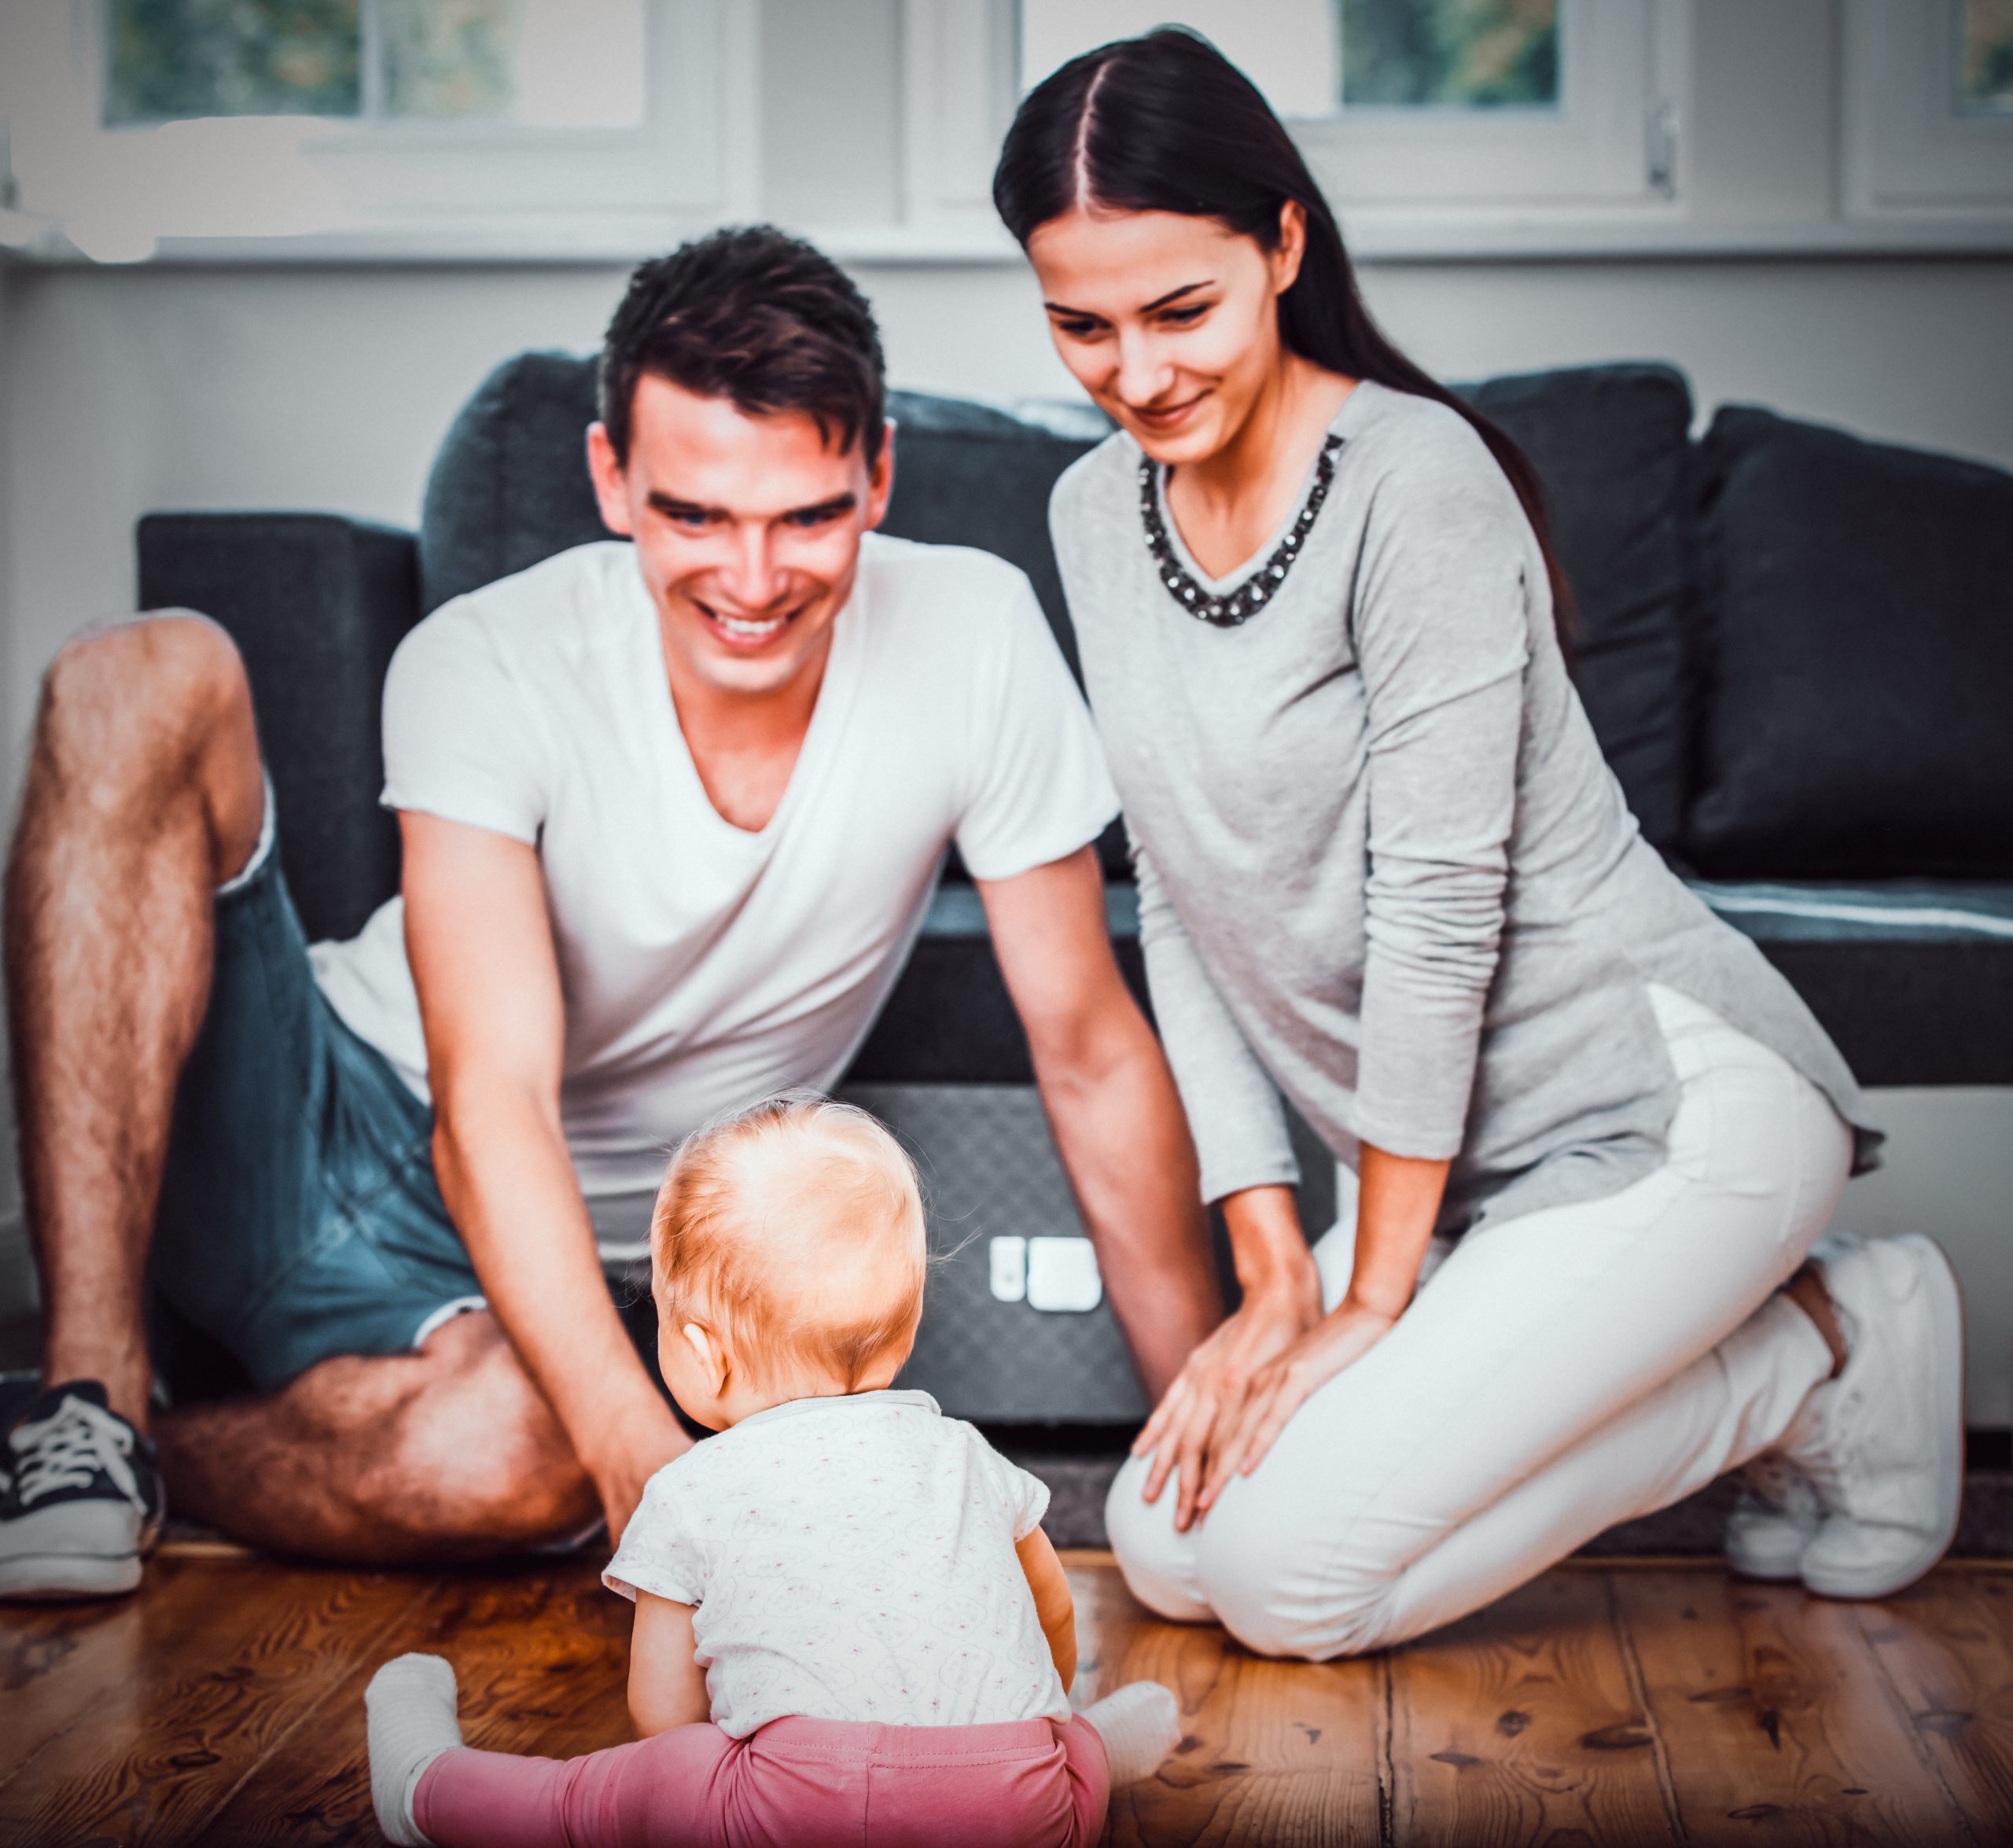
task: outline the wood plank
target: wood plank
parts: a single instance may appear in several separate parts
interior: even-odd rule
[[[265,1753],[285,1739],[357,1655],[423,1596],[428,1581],[410,1575],[299,1568],[269,1561],[182,1562],[185,1584],[164,1572],[136,1596],[138,1629],[117,1633],[140,1642],[116,1675],[104,1677],[90,1710],[43,1745],[0,1790],[0,1841],[35,1848],[40,1844],[182,1842],[199,1839],[201,1824]],[[148,1613],[193,1598],[206,1620],[156,1647],[147,1637]]]
[[[456,1668],[466,1742],[484,1749],[565,1758],[625,1741],[631,1736],[625,1706],[630,1605],[600,1585],[601,1555],[561,1562],[447,1577],[422,1606],[377,1636],[329,1694],[303,1735],[304,1747],[271,1752],[203,1829],[204,1848],[270,1848],[276,1842],[318,1848],[326,1844],[378,1842],[369,1794],[362,1691],[381,1663],[409,1650],[444,1655]]]
[[[99,1725],[105,1724],[104,1704],[131,1684],[135,1666],[145,1658],[177,1655],[214,1641],[215,1614],[208,1608],[201,1577],[172,1563],[150,1566],[144,1592],[112,1601],[45,1605],[0,1605],[0,1785],[12,1779],[44,1747],[95,1710]]]
[[[1617,1607],[1640,1669],[1650,1713],[1668,1754],[1685,1840],[1701,1844],[1860,1843],[1870,1841],[1937,1848],[1970,1839],[1950,1795],[1928,1765],[1850,1607],[1808,1596],[1799,1588],[1744,1584],[1717,1573],[1618,1573],[1613,1580]]]
[[[1397,1843],[1524,1844],[1555,1842],[1673,1842],[1676,1831],[1658,1765],[1657,1739],[1639,1701],[1612,1611],[1605,1574],[1551,1574],[1470,1617],[1393,1654],[1390,1662],[1391,1839]]]
[[[1159,1621],[1132,1599],[1110,1556],[1071,1555],[1067,1563],[1077,1605],[1080,1664],[1076,1696],[1080,1704],[1135,1680],[1157,1679],[1176,1691],[1183,1712],[1183,1741],[1155,1778],[1113,1793],[1108,1840],[1117,1847],[1165,1843],[1301,1848],[1341,1842],[1374,1842],[1378,1839],[1385,1670],[1381,1659],[1323,1665],[1273,1662],[1251,1655],[1214,1626],[1175,1625]]]
[[[2013,1842],[2013,1579],[1941,1572],[1882,1604],[1854,1607],[1855,1618],[1897,1692],[1923,1747],[1981,1842]]]

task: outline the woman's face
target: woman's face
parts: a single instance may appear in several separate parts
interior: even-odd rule
[[[1193,463],[1216,453],[1238,433],[1281,364],[1277,300],[1297,276],[1305,238],[1301,208],[1290,203],[1283,212],[1279,247],[1270,252],[1213,219],[1165,212],[1108,212],[1079,208],[1037,228],[1028,243],[1058,352],[1084,388],[1154,458],[1167,464]]]

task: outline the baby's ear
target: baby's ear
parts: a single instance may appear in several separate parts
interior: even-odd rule
[[[679,1333],[694,1353],[704,1378],[716,1397],[725,1393],[732,1369],[730,1356],[715,1331],[701,1323],[689,1320],[683,1324]]]

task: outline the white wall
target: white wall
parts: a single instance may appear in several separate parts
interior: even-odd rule
[[[0,801],[11,809],[39,676],[64,638],[84,623],[132,609],[134,522],[156,508],[307,507],[412,523],[431,455],[454,411],[491,364],[528,347],[592,348],[620,287],[621,271],[603,267],[48,269],[0,263]],[[1385,262],[1365,268],[1367,293],[1389,331],[1430,369],[1450,377],[1622,358],[1666,359],[1689,373],[1702,413],[1735,399],[2013,467],[2013,258]],[[1694,0],[1695,78],[1686,184],[1721,219],[1783,220],[1829,210],[1835,186],[1835,0]],[[797,225],[889,223],[899,214],[901,151],[893,70],[901,13],[893,0],[763,0],[764,210]],[[1973,1301],[1973,1417],[2004,1423],[2013,1414],[2013,1091],[1886,1092],[1877,1103],[1893,1134],[1888,1168],[1849,1189],[1845,1218],[1869,1230],[1932,1230],[1957,1251]],[[973,263],[863,267],[898,385],[998,399],[1068,396],[1073,388],[1047,346],[1030,279],[1020,267]],[[17,1198],[12,1155],[0,1146],[0,1224]],[[17,1298],[0,1235],[0,1319]]]
[[[63,638],[82,624],[132,607],[134,521],[150,510],[237,506],[323,508],[410,525],[432,453],[454,411],[492,363],[528,346],[591,348],[620,290],[621,272],[601,268],[16,268],[8,271],[0,361],[7,383],[0,405],[0,725],[8,795],[41,671]],[[1382,264],[1365,270],[1370,300],[1390,331],[1430,367],[1450,377],[1619,358],[1669,359],[1691,374],[1702,413],[1727,399],[1748,399],[1874,435],[2013,465],[2013,369],[2005,363],[2005,329],[2013,326],[2013,260],[1853,260]],[[1029,278],[1018,267],[979,264],[860,269],[883,322],[892,376],[901,385],[990,397],[1068,396],[1074,389],[1047,345]]]

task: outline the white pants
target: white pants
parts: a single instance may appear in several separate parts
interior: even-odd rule
[[[1173,1530],[1172,1483],[1154,1505],[1141,1500],[1146,1464],[1128,1460],[1106,1506],[1110,1538],[1128,1583],[1143,1603],[1174,1620],[1217,1621],[1254,1651],[1322,1659],[1397,1644],[1467,1614],[1529,1579],[1613,1523],[1667,1506],[1774,1444],[1832,1365],[1827,1345],[1808,1318],[1777,1291],[1827,1225],[1849,1168],[1850,1133],[1823,1095],[1779,1057],[1684,996],[1651,990],[1682,1088],[1664,1166],[1614,1195],[1493,1224],[1459,1241],[1383,1341],[1307,1400],[1253,1475],[1233,1480],[1214,1508],[1183,1535]],[[1346,1289],[1354,1228],[1342,1224],[1316,1247],[1329,1305]]]

